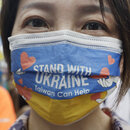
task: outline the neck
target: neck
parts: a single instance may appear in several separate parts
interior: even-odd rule
[[[101,108],[98,108],[96,109],[90,114],[83,119],[77,122],[67,126],[59,126],[51,124],[39,116],[35,111],[31,110],[29,121],[29,130],[37,130],[35,129],[42,130],[62,130],[60,129],[65,130],[80,130],[78,129],[83,130],[96,130],[94,129],[101,130],[111,130],[111,121],[109,117],[103,112],[101,112],[103,111],[99,109]]]

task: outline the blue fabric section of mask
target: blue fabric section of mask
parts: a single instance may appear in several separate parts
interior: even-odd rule
[[[116,86],[116,82],[112,81],[110,85],[104,87],[103,85],[99,83],[99,78],[104,79],[104,82],[111,77],[121,76],[120,75],[119,63],[121,54],[106,50],[98,49],[86,48],[78,46],[63,42],[64,43],[32,47],[16,49],[11,52],[11,70],[14,75],[14,79],[17,84],[23,87],[27,87],[38,93],[43,95],[48,96],[53,99],[59,99],[57,100],[66,99],[70,99],[81,95],[94,93],[106,91]],[[19,82],[20,79],[22,79],[22,83]],[[100,76],[96,79],[95,76]]]

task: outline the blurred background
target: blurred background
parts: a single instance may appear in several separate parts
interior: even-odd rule
[[[12,80],[8,79],[8,72],[7,65],[4,58],[3,51],[1,36],[0,37],[0,86],[3,87],[8,91],[12,98],[14,106],[17,116],[19,116],[22,112],[26,111],[23,109],[25,109],[27,104],[23,99],[18,93],[14,86],[13,87]],[[1,11],[2,0],[0,0],[0,9]],[[25,107],[25,108],[22,107],[26,106]]]

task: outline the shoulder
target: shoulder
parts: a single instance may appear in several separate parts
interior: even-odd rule
[[[112,126],[114,130],[118,129],[117,128],[121,130],[130,130],[130,125],[125,121],[119,117],[113,112],[112,113]]]
[[[122,119],[114,112],[107,108],[105,108],[101,109],[105,112],[104,113],[108,115],[111,119],[112,125],[112,129],[115,130],[130,130],[130,126],[127,122]]]
[[[130,130],[130,125],[126,124],[124,124],[122,123],[123,130]]]
[[[27,130],[27,124],[30,113],[30,110],[27,111],[19,117],[16,121],[11,127],[9,130],[22,130],[20,129],[24,130]]]

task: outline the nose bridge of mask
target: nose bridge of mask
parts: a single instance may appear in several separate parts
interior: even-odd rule
[[[117,53],[121,53],[122,51],[122,44],[120,40],[114,38],[108,37],[101,37],[93,36],[76,32],[68,30],[62,30],[60,31],[56,31],[40,33],[28,34],[23,34],[15,36],[9,37],[8,39],[10,43],[10,49],[11,51],[17,49],[24,47],[42,46],[47,45],[62,43],[64,40],[64,43],[67,43],[83,47],[91,48],[96,49],[103,49],[113,51]]]

